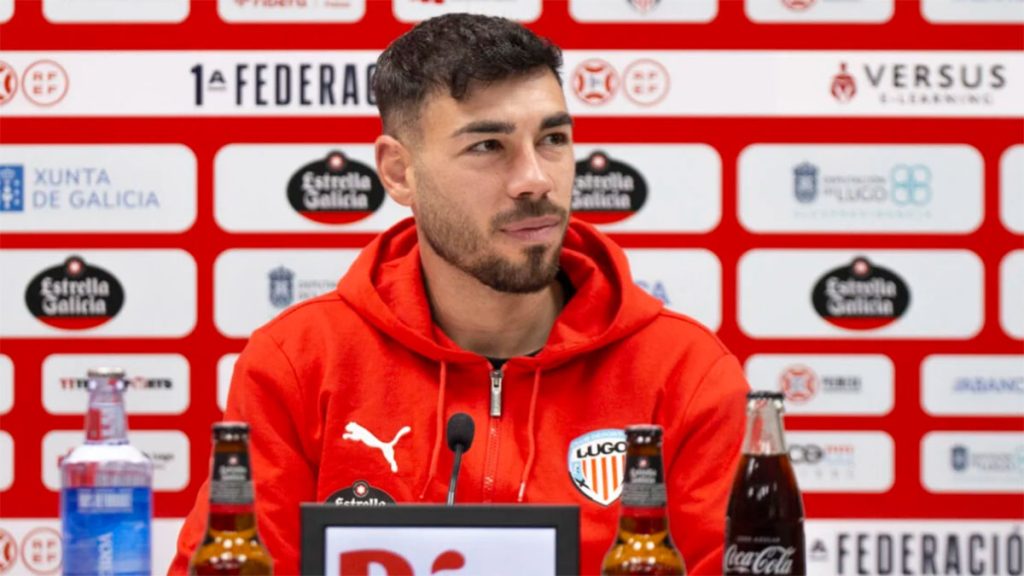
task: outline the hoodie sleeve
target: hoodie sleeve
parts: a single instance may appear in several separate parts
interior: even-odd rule
[[[674,542],[681,551],[690,576],[721,573],[726,508],[743,440],[745,417],[745,398],[749,388],[737,359],[729,353],[715,361],[703,376],[695,387],[685,373],[667,388],[659,418],[666,431],[664,449],[668,494],[669,520]],[[687,386],[693,386],[693,392],[687,391]]]
[[[274,572],[280,574],[299,574],[300,503],[315,500],[316,467],[306,455],[300,432],[303,412],[302,399],[294,369],[278,345],[268,336],[258,331],[253,335],[235,365],[225,417],[225,421],[244,421],[250,424],[250,456],[254,486],[258,534],[274,560]],[[178,539],[176,555],[169,569],[169,574],[187,574],[189,560],[206,531],[208,516],[208,497],[209,479],[200,488],[195,505],[185,521]]]

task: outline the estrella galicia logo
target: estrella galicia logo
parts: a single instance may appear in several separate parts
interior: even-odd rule
[[[968,449],[962,445],[956,445],[951,448],[951,465],[953,469],[958,472],[964,472],[968,467],[969,460],[968,455]]]
[[[829,271],[815,285],[812,292],[812,303],[819,315],[833,325],[852,330],[866,330],[878,328],[891,323],[904,314],[910,304],[910,292],[905,282],[893,272],[871,264],[865,257],[856,257],[851,264]]]
[[[284,308],[290,305],[294,302],[294,272],[283,266],[279,266],[269,272],[268,276],[269,280],[269,298],[272,305],[277,308]]]
[[[24,209],[24,169],[22,165],[0,165],[0,212],[22,212]]]
[[[619,429],[601,429],[579,436],[570,442],[568,453],[568,464],[570,476],[574,486],[587,498],[606,507],[620,497],[625,471],[626,436],[624,431]]]
[[[794,178],[794,194],[799,203],[810,203],[814,201],[818,194],[818,175],[819,171],[818,167],[807,162],[804,162],[793,168]]]
[[[346,157],[341,151],[332,151],[324,158],[303,166],[289,180],[287,190],[289,203],[299,214],[313,221],[330,224],[341,224],[354,222],[372,215],[383,203],[385,191],[377,175],[369,166]]]
[[[394,498],[386,492],[376,488],[365,481],[361,480],[355,482],[352,486],[335,492],[327,498],[326,503],[341,506],[383,506],[396,504]]]
[[[576,163],[576,172],[572,200],[572,212],[582,220],[600,224],[619,221],[631,216],[642,208],[647,198],[647,184],[643,176],[629,164],[612,159],[604,152],[596,151],[587,158]]]
[[[30,281],[25,292],[25,300],[30,313],[44,323],[57,328],[73,330],[89,329],[104,324],[117,315],[123,305],[125,297],[124,291],[118,279],[102,268],[87,264],[80,256],[71,256],[63,264],[44,270]]]

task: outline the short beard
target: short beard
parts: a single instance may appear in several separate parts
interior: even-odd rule
[[[516,264],[488,250],[487,240],[475,231],[466,217],[460,212],[433,205],[429,201],[421,205],[421,216],[416,221],[431,248],[445,261],[496,291],[505,293],[526,294],[539,292],[553,283],[559,270],[559,260],[562,244],[561,237],[549,256],[547,246],[531,246],[524,249],[526,263]],[[495,217],[491,222],[490,233],[498,233],[502,226],[526,218],[548,215],[561,216],[563,229],[567,218],[566,210],[555,205],[546,199],[532,201],[525,199],[516,199],[516,208]]]

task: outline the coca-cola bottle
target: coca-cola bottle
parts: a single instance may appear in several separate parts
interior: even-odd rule
[[[781,393],[759,391],[748,393],[747,424],[741,458],[735,477],[727,510],[723,570],[724,575],[806,575],[802,499],[785,445],[782,418],[783,406]]]

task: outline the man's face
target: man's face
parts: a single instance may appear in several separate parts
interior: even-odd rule
[[[560,86],[550,70],[540,69],[535,72],[486,85],[471,86],[468,96],[460,102],[439,91],[427,97],[420,114],[418,135],[411,147],[414,187],[412,206],[419,230],[429,247],[447,262],[494,289],[502,292],[527,293],[539,291],[553,282],[568,218],[574,174],[571,122]]]

